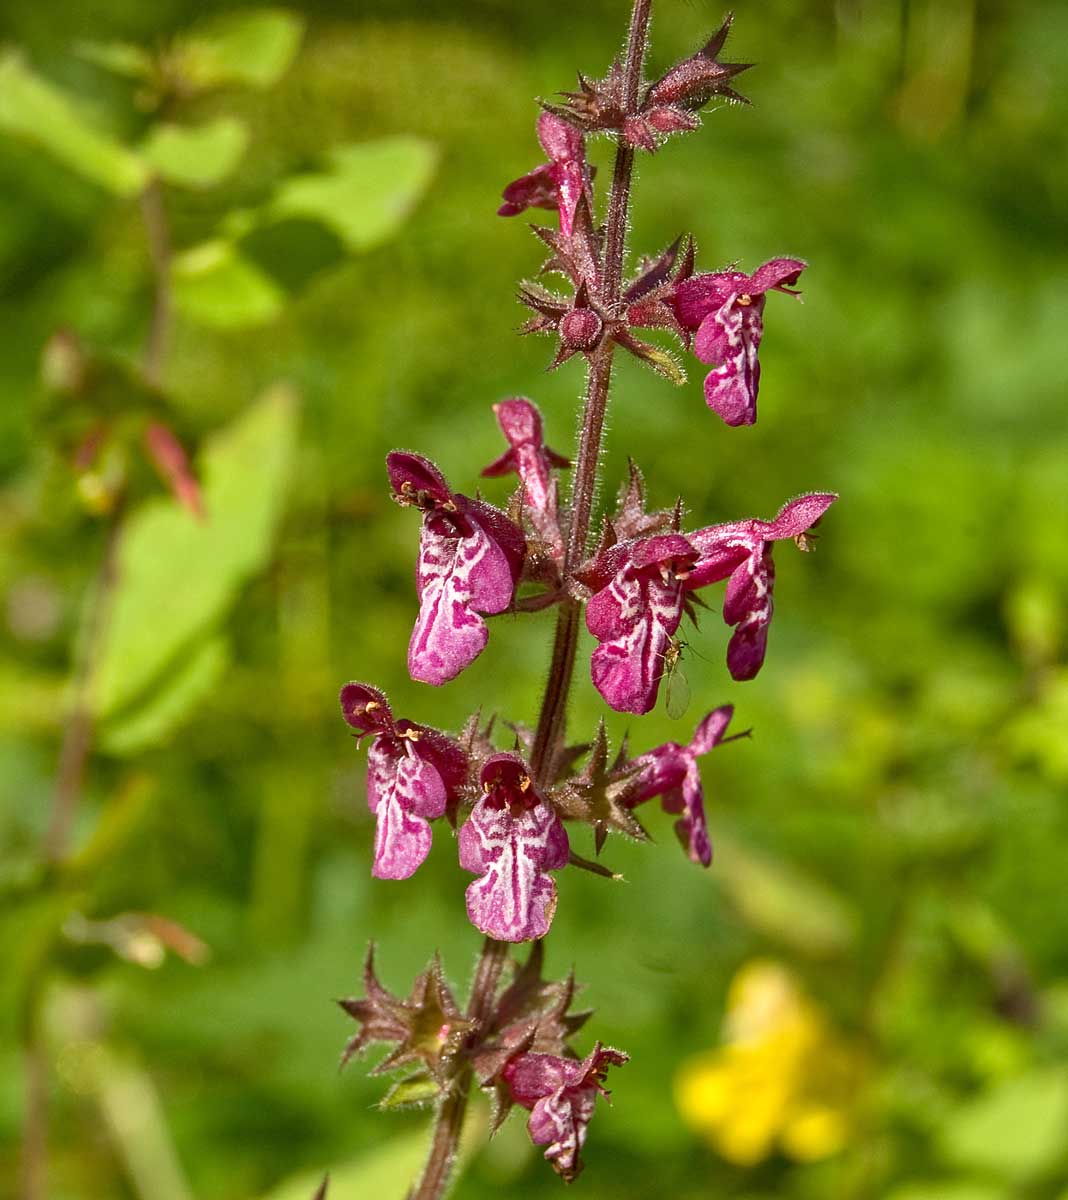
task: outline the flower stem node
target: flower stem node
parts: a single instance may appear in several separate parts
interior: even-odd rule
[[[439,1083],[447,1080],[451,1060],[460,1049],[474,1023],[463,1016],[444,977],[437,953],[415,980],[409,997],[403,1000],[389,992],[378,980],[374,968],[374,944],[369,947],[364,969],[364,997],[344,999],[338,1002],[341,1008],[360,1025],[359,1032],[346,1044],[341,1061],[342,1067],[373,1043],[388,1043],[394,1047],[383,1061],[370,1071],[373,1075],[383,1074],[412,1063],[420,1063]]]

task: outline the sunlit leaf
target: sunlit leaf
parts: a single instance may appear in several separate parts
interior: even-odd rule
[[[266,323],[277,317],[283,307],[284,292],[270,277],[242,256],[229,241],[217,240],[203,243],[177,256],[172,265],[172,282],[176,303],[186,315],[206,325],[226,329],[244,328]]]
[[[199,126],[186,126],[166,123],[155,126],[141,148],[142,155],[168,182],[183,186],[198,188],[209,187],[219,182],[232,172],[247,148],[249,137],[247,126],[237,118],[225,116]]]
[[[422,1105],[434,1100],[440,1093],[440,1086],[429,1074],[422,1072],[395,1083],[386,1093],[379,1104],[383,1110],[392,1110]]]
[[[118,588],[92,690],[94,712],[101,720],[153,700],[157,688],[166,688],[189,667],[185,657],[208,628],[223,615],[241,585],[266,564],[282,507],[296,434],[296,399],[290,389],[279,385],[210,442],[200,462],[206,520],[200,523],[168,499],[149,502],[130,519],[119,550]],[[192,681],[201,685],[211,663],[202,661]]]
[[[223,637],[213,637],[193,649],[178,664],[173,674],[169,674],[138,708],[125,717],[119,714],[101,730],[101,747],[107,752],[120,755],[135,754],[166,739],[168,734],[211,692],[228,665],[230,649]]]
[[[119,195],[133,194],[143,188],[148,176],[146,165],[133,153],[105,134],[94,129],[81,117],[72,101],[51,84],[33,72],[16,52],[8,52],[0,58],[0,130],[33,143],[82,176]]]
[[[667,350],[642,341],[636,338],[630,338],[626,346],[643,362],[676,386],[683,386],[687,381],[687,375],[677,357]]]
[[[258,88],[269,88],[285,73],[296,55],[303,34],[304,22],[299,16],[284,9],[259,9],[227,14],[202,24],[179,42],[180,75],[193,87],[202,89],[233,83]]]
[[[969,1168],[992,1172],[1011,1179],[1027,1179],[1043,1174],[1065,1156],[1065,1130],[1068,1126],[1068,1071],[1061,1069],[1036,1069],[1024,1075],[1007,1080],[951,1114],[942,1126],[942,1149],[948,1159]]]
[[[398,137],[366,143],[334,147],[328,154],[329,168],[321,173],[296,176],[282,183],[268,211],[273,218],[302,217],[320,221],[334,231],[352,251],[365,251],[393,237],[429,184],[437,155],[430,143],[410,137]]]

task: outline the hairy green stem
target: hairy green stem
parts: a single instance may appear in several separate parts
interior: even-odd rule
[[[610,389],[614,343],[606,338],[590,361],[571,496],[571,524],[565,561],[565,577],[577,567],[586,554]],[[582,604],[571,597],[562,603],[558,616],[550,668],[532,754],[532,767],[539,784],[551,782],[554,761],[565,735],[567,705],[577,649]],[[621,293],[634,152],[621,138],[616,155],[608,210],[600,301],[610,311],[617,307]],[[647,44],[652,0],[634,0],[625,61],[625,101],[628,111],[635,111]]]
[[[420,1180],[409,1194],[409,1200],[436,1200],[445,1193],[456,1157],[472,1079],[470,1064],[465,1063],[439,1106],[435,1121],[430,1152]],[[471,1040],[479,1038],[481,1027],[491,1012],[501,971],[507,958],[508,944],[488,937],[484,941],[468,1004],[467,1016],[474,1024],[468,1036]]]

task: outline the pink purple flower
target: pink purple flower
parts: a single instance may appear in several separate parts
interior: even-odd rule
[[[412,679],[438,686],[454,678],[480,654],[489,637],[482,615],[497,614],[510,607],[525,555],[524,535],[503,512],[486,503],[453,493],[436,466],[420,455],[395,450],[386,459],[394,497],[399,503],[417,506],[424,514],[416,576],[420,609],[409,645],[408,664]]]
[[[384,879],[403,879],[411,876],[426,858],[433,840],[429,821],[444,815],[450,803],[455,801],[467,775],[467,758],[462,749],[442,732],[404,719],[395,720],[384,693],[368,685],[351,681],[341,689],[340,700],[344,720],[362,736],[374,736],[368,755],[367,788],[368,805],[377,820],[372,875]]]
[[[466,891],[467,912],[473,924],[484,933],[501,941],[518,942],[542,938],[550,927],[557,900],[555,881],[546,873],[566,867],[570,853],[567,835],[555,809],[537,792],[525,763],[515,754],[499,753],[486,760],[481,772],[483,794],[459,832],[459,855],[461,867],[480,876]]]
[[[546,1147],[544,1157],[568,1183],[577,1176],[582,1167],[580,1152],[585,1142],[588,1124],[593,1116],[597,1094],[608,1097],[604,1082],[608,1067],[625,1065],[629,1056],[623,1052],[603,1046],[598,1042],[588,1056],[581,1060],[540,1053],[523,1054],[511,1060],[503,1069],[503,1077],[513,1101],[530,1110],[528,1129],[532,1142]]]
[[[561,231],[565,237],[571,237],[579,204],[584,193],[592,206],[590,173],[586,162],[583,133],[572,124],[549,112],[542,112],[538,118],[537,129],[538,138],[549,160],[532,171],[507,185],[502,194],[504,202],[498,209],[498,216],[515,216],[531,207],[558,209]]]
[[[683,610],[684,582],[699,553],[682,534],[674,533],[638,540],[623,548],[620,563],[606,585],[594,593],[586,608],[586,626],[600,643],[592,655],[591,666],[592,681],[606,701],[616,710],[644,714],[655,706],[668,645],[680,622]]]
[[[591,678],[602,696],[615,710],[645,714],[655,706],[668,648],[681,620],[688,593],[725,578],[729,579],[722,611],[726,624],[736,627],[728,645],[727,664],[733,679],[753,679],[763,663],[772,611],[773,568],[772,542],[788,538],[800,540],[838,497],[832,493],[811,493],[789,502],[771,522],[756,519],[709,527],[684,535],[676,533],[618,543],[599,555],[581,577],[594,590],[586,611],[587,628],[600,641],[591,658]]]
[[[772,556],[773,542],[785,539],[796,539],[804,549],[803,535],[816,524],[838,497],[832,493],[810,493],[788,502],[771,523],[756,519],[706,528],[687,535],[700,554],[686,583],[691,590],[727,577],[728,581],[723,607],[724,622],[735,627],[728,646],[727,665],[734,680],[746,680],[755,677],[763,664],[773,607],[774,566]]]
[[[725,705],[709,713],[698,726],[688,746],[673,742],[665,743],[638,757],[634,762],[641,772],[634,790],[628,793],[628,804],[632,806],[659,796],[665,812],[682,814],[675,825],[675,830],[690,859],[706,867],[711,864],[712,850],[705,814],[703,790],[696,758],[709,752],[722,741],[733,714],[733,705]]]
[[[570,467],[569,460],[545,445],[541,414],[535,404],[526,398],[517,397],[502,401],[493,406],[500,427],[509,444],[509,449],[481,471],[483,477],[495,477],[515,472],[523,482],[525,505],[533,527],[555,557],[562,557],[563,547],[557,512],[557,486],[552,469]]]
[[[766,262],[752,275],[731,271],[697,275],[680,283],[672,300],[678,322],[686,330],[695,331],[694,352],[702,362],[719,364],[706,376],[704,388],[707,404],[730,426],[755,424],[760,372],[758,351],[763,331],[763,312],[766,293],[771,290],[790,292],[807,264],[799,259],[781,258]]]

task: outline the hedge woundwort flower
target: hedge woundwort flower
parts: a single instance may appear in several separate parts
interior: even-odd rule
[[[393,1047],[377,1069],[414,1068],[382,1101],[387,1107],[433,1099],[436,1113],[430,1153],[413,1200],[438,1200],[447,1186],[472,1080],[493,1095],[496,1127],[514,1104],[529,1109],[528,1134],[565,1181],[577,1176],[588,1124],[608,1068],[626,1063],[626,1054],[597,1045],[581,1059],[570,1042],[590,1014],[569,1012],[577,983],[542,978],[542,943],[558,906],[555,873],[570,865],[612,877],[613,872],[575,852],[585,826],[599,855],[609,833],[647,839],[635,809],[658,797],[690,859],[706,867],[713,859],[698,759],[726,741],[733,705],[712,707],[687,744],[668,740],[631,758],[625,742],[612,759],[603,719],[583,744],[567,741],[567,709],[583,620],[596,641],[589,670],[598,693],[617,711],[644,715],[654,707],[666,666],[679,652],[681,619],[694,616],[699,590],[726,579],[727,666],[736,681],[754,677],[764,661],[772,604],[774,542],[789,539],[808,550],[809,532],[838,497],[819,491],[789,501],[772,521],[749,519],[683,530],[683,499],[670,509],[647,510],[643,477],[634,462],[615,510],[602,516],[597,547],[590,546],[614,351],[618,346],[678,384],[686,379],[675,356],[635,331],[673,337],[713,367],[705,381],[706,402],[731,426],[754,422],[766,292],[791,290],[806,265],[800,258],[771,259],[750,276],[734,269],[698,274],[695,239],[683,235],[623,280],[634,149],[657,150],[665,136],[698,128],[698,112],[712,100],[742,101],[731,82],[747,65],[720,61],[731,18],[696,53],[646,83],[643,70],[652,0],[635,0],[626,52],[599,80],[580,74],[579,89],[543,106],[537,133],[549,161],[505,187],[501,215],[512,216],[534,207],[557,211],[559,228],[532,227],[550,254],[540,273],[558,282],[524,281],[517,295],[533,313],[521,332],[554,335],[553,369],[581,356],[587,367],[587,385],[569,494],[562,498],[558,474],[570,461],[547,447],[541,412],[530,399],[514,396],[493,406],[509,448],[481,472],[490,478],[516,473],[521,483],[504,510],[453,491],[435,464],[419,454],[396,449],[386,459],[394,499],[423,513],[415,584],[420,607],[407,654],[411,679],[440,687],[482,653],[490,636],[486,618],[556,607],[556,629],[544,697],[533,729],[513,718],[508,747],[495,742],[496,721],[473,714],[457,737],[394,716],[382,691],[352,682],[341,693],[343,717],[360,737],[370,736],[367,795],[376,823],[373,875],[391,880],[410,877],[431,851],[431,821],[444,816],[456,833],[460,867],[477,877],[466,886],[466,915],[486,937],[465,1011],[455,1002],[436,956],[403,1001],[381,986],[368,957],[364,997],[341,1002],[361,1028],[344,1051],[347,1059],[375,1041]],[[584,140],[591,133],[608,134],[618,145],[607,214],[599,216]],[[511,943],[534,942],[529,958],[505,976]]]
[[[432,836],[428,821],[442,816],[467,776],[467,757],[457,744],[438,731],[406,720],[395,721],[385,695],[367,684],[349,683],[342,688],[340,698],[344,720],[362,736],[375,736],[368,754],[367,791],[368,805],[377,820],[372,875],[384,879],[404,879],[410,877],[429,854]]]
[[[561,869],[568,864],[569,839],[554,808],[537,792],[527,767],[516,754],[500,753],[486,760],[481,772],[482,795],[459,833],[460,866],[482,876],[467,888],[467,912],[473,924],[484,933],[501,941],[520,942],[543,937],[548,931],[556,906],[556,885],[547,872]]]
[[[409,645],[408,664],[412,679],[440,686],[455,677],[481,653],[489,635],[481,616],[503,612],[511,603],[526,551],[524,535],[503,512],[481,501],[452,493],[440,472],[430,461],[414,453],[395,451],[388,456],[387,467],[396,502],[417,507],[424,513],[416,578],[420,609]]]
[[[573,1180],[581,1169],[580,1151],[585,1142],[587,1126],[593,1115],[597,1094],[608,1097],[603,1081],[610,1066],[623,1066],[628,1060],[626,1053],[597,1044],[585,1059],[579,1060],[546,1054],[528,1053],[515,1058],[504,1068],[503,1075],[513,1101],[531,1110],[528,1127],[533,1144],[546,1146],[544,1156],[567,1182]]]
[[[754,425],[760,376],[758,351],[763,333],[763,313],[766,292],[776,290],[795,294],[788,285],[795,284],[807,264],[799,259],[780,258],[767,262],[750,276],[736,270],[697,275],[680,283],[674,293],[673,305],[679,324],[686,330],[695,331],[694,352],[702,362],[719,364],[705,377],[706,403],[730,426]]]
[[[659,797],[664,811],[683,814],[675,826],[676,833],[691,859],[705,867],[711,864],[712,850],[704,809],[704,798],[701,778],[696,760],[722,742],[733,713],[733,705],[724,705],[708,714],[698,726],[690,743],[686,746],[673,742],[665,743],[638,757],[633,764],[641,770],[635,786],[628,796],[628,802],[632,807],[646,800]]]

